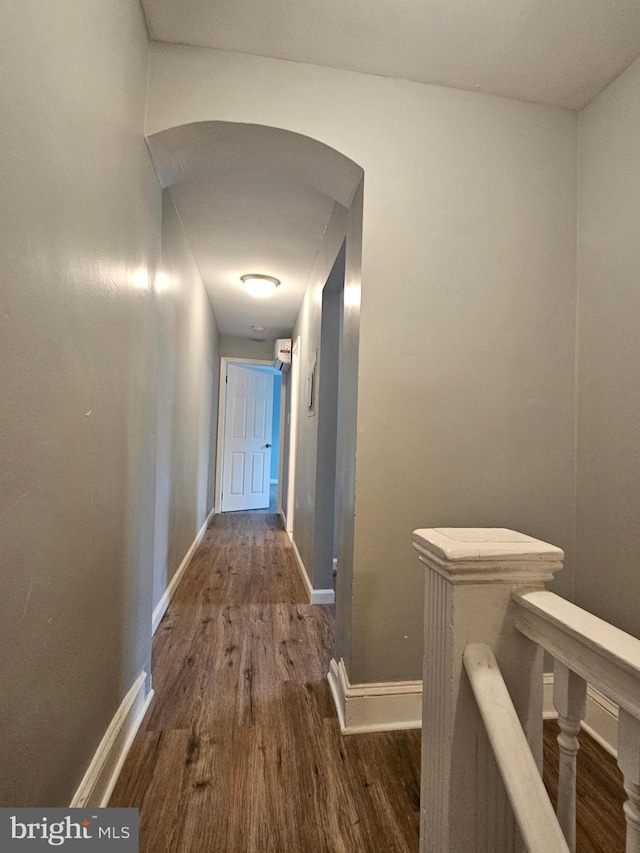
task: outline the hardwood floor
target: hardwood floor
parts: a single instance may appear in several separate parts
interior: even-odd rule
[[[211,851],[215,853],[374,853],[378,851],[417,852],[419,828],[420,732],[341,736],[325,675],[332,652],[333,622],[331,608],[308,605],[285,533],[271,511],[216,515],[154,638],[154,701],[131,750],[109,805],[140,807],[142,853]]]
[[[341,736],[325,676],[332,652],[333,626],[332,608],[304,605],[305,595],[284,530],[273,512],[230,513],[215,517],[154,637],[154,700],[133,746],[109,805],[141,808],[141,853],[307,853],[340,853],[417,852],[419,830],[420,732]],[[578,853],[616,853],[624,851],[623,789],[615,761],[587,736],[582,736],[578,774]],[[545,723],[545,784],[555,801],[557,773],[557,724]]]

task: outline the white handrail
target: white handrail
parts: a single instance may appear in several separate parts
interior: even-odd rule
[[[549,652],[552,656],[594,686],[636,718],[640,719],[640,641],[632,636],[555,594],[545,590],[514,592],[511,599],[519,605],[514,622],[517,630]]]
[[[554,685],[554,698],[562,731],[558,740],[560,748],[559,804],[561,797],[564,802],[562,819],[569,839],[575,838],[575,822],[572,803],[575,796],[570,789],[575,783],[575,753],[577,749],[576,734],[583,715],[583,701],[588,681],[620,706],[618,733],[618,764],[623,773],[625,790],[628,798],[624,805],[627,828],[626,853],[640,853],[640,640],[545,589],[526,592],[512,591],[512,601],[517,605],[514,621],[517,630],[551,654],[577,681],[578,695],[571,698],[567,683],[558,692],[560,706],[556,700],[556,685]]]
[[[585,715],[587,682],[619,705],[617,757],[628,799],[624,806],[627,828],[627,853],[640,853],[640,641],[543,588],[561,566],[562,550],[516,531],[499,528],[426,528],[414,532],[414,546],[426,570],[421,815],[421,853],[489,849],[494,853],[513,853],[516,823],[529,850],[541,853],[570,850],[575,844],[575,787],[579,730]],[[542,761],[542,648],[555,658],[554,704],[560,721],[558,823],[554,817],[540,777]],[[480,711],[470,706],[469,679]],[[494,651],[508,686],[497,668]],[[485,739],[486,728],[494,756]]]
[[[466,646],[463,656],[464,664],[517,822],[526,848],[530,853],[569,853],[569,849],[549,799],[514,706],[494,655],[489,646],[482,643],[474,643]]]

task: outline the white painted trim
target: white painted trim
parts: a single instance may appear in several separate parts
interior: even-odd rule
[[[292,341],[291,368],[288,374],[288,379],[290,383],[289,396],[290,403],[289,410],[289,446],[287,488],[287,503],[286,512],[287,524],[286,529],[292,539],[293,538],[296,482],[296,469],[297,437],[299,414],[298,409],[299,403],[300,367],[299,363],[300,353],[300,335]]]
[[[492,649],[486,643],[467,643],[463,653],[463,662],[493,754],[518,826],[523,848],[532,853],[547,853],[551,851],[570,853],[570,841],[567,842],[546,790],[535,758]],[[475,784],[487,785],[487,780],[490,776],[483,767],[479,749],[473,757],[477,766]],[[495,820],[498,813],[487,810],[488,823],[492,837],[500,839],[499,825]],[[510,843],[507,848],[499,841],[495,844],[496,850],[514,849]],[[491,759],[484,758],[488,765]],[[475,837],[481,839],[479,832]],[[559,783],[561,796],[563,791]]]
[[[286,421],[286,391],[284,375],[281,380],[280,397],[280,420],[279,439],[278,474],[277,507],[277,512],[284,517],[282,502],[283,496],[283,488],[285,472],[284,469],[284,454]]]
[[[608,752],[617,759],[618,706],[596,688],[588,684],[587,689],[586,715],[581,727]],[[543,702],[543,719],[557,719],[558,714],[553,704],[553,688],[554,674],[550,673],[544,673]]]
[[[333,657],[330,662],[330,668],[327,677],[337,714],[341,733],[346,733],[346,694],[348,681],[348,677],[346,671],[342,674],[345,669],[342,658],[338,663]]]
[[[315,589],[312,585],[305,566],[295,542],[289,532],[288,535],[297,565],[309,599],[309,603],[315,605],[330,605],[335,603],[335,594],[333,589]]]
[[[420,729],[422,716],[422,680],[396,682],[368,683],[357,685],[350,684],[344,661],[332,659],[327,677],[336,708],[341,731],[343,735],[375,732]]]
[[[273,366],[273,360],[238,358],[221,356],[220,361],[218,414],[218,421],[216,455],[214,513],[221,513],[222,473],[224,446],[224,425],[226,401],[226,380],[228,364],[249,364]]]
[[[598,690],[590,685],[587,685],[587,702],[585,719],[582,724],[582,728],[589,734],[608,752],[617,759],[618,727],[618,719],[619,711],[618,706]]]
[[[313,605],[331,605],[335,603],[335,593],[333,589],[314,589],[311,594],[310,599],[310,603]]]
[[[299,551],[295,542],[292,538],[290,533],[287,532],[298,569],[310,602],[313,588]]]
[[[546,720],[557,719],[558,715],[553,703],[553,692],[554,676],[553,672],[543,672],[543,719]]]
[[[152,636],[154,635],[161,620],[165,613],[172,598],[175,593],[196,550],[203,538],[215,513],[212,509],[202,526],[176,572],[171,579],[164,593],[153,612],[152,619]]]
[[[133,741],[153,697],[153,690],[144,696],[147,673],[142,671],[123,700],[110,723],[70,804],[70,808],[93,807],[106,807]]]

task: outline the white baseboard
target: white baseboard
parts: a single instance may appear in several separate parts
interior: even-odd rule
[[[331,605],[335,603],[335,593],[333,589],[321,589],[317,590],[315,589],[311,591],[310,599],[310,603],[314,605]]]
[[[338,662],[332,658],[328,679],[336,708],[342,734],[352,734],[413,729],[420,729],[422,716],[422,681],[372,683],[357,685],[350,685],[343,659]]]
[[[144,670],[138,677],[125,697],[110,723],[70,804],[70,808],[106,807],[131,746],[153,696],[153,689],[145,696],[144,692],[147,674]]]
[[[308,595],[310,604],[317,605],[330,605],[335,603],[335,593],[333,589],[315,589],[312,585],[302,559],[295,542],[292,538],[290,534],[288,534],[298,569]]]
[[[590,735],[608,752],[613,756],[617,758],[618,706],[598,690],[591,685],[587,685],[587,698],[585,719],[582,723],[582,728]],[[544,688],[543,713],[544,719],[557,719],[557,713],[553,704],[553,673],[544,673]]]
[[[208,516],[182,561],[179,567],[171,579],[164,593],[153,612],[152,619],[152,636],[154,635],[161,620],[164,615],[197,548],[201,542],[216,511],[212,510]]]

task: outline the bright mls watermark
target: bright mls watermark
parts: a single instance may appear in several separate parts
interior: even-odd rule
[[[137,809],[128,808],[81,809],[47,808],[1,808],[0,813],[0,853],[33,853],[55,849],[79,853],[129,853],[139,853],[139,817]]]

